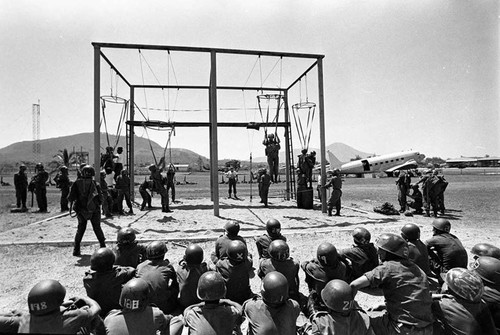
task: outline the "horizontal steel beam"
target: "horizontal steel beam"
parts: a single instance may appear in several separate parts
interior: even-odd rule
[[[144,85],[138,84],[140,85],[131,85],[132,88],[137,88],[156,89],[154,88],[163,89],[209,89],[210,87],[206,85],[157,85],[153,84],[149,85]],[[234,86],[217,86],[216,89],[221,90],[237,90],[260,91],[284,91],[286,88],[268,87],[256,87]]]
[[[172,127],[170,128],[181,127],[210,127],[210,122],[170,122],[155,120],[148,120],[146,121],[126,121],[127,125],[135,126],[156,127],[165,128]],[[218,122],[217,125],[219,127],[243,127],[257,130],[261,127],[271,127],[275,126],[280,127],[289,127],[291,122],[265,123],[257,123],[253,122],[249,123],[237,122]]]

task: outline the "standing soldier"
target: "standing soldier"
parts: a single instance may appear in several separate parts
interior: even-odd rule
[[[166,187],[167,195],[170,189],[171,191],[171,195],[172,203],[175,203],[175,195],[176,197],[175,186],[176,181],[175,178],[175,168],[174,164],[171,163],[168,168],[166,175]]]
[[[238,199],[237,195],[236,186],[238,178],[237,172],[235,171],[233,166],[231,166],[229,171],[227,173],[226,171],[226,176],[228,179],[228,186],[229,184],[228,193],[228,198],[232,198],[231,197],[233,190],[234,192],[235,199]]]
[[[116,177],[120,175],[123,168],[123,159],[122,155],[123,151],[123,147],[118,147],[115,155],[113,155],[113,162],[115,175]]]
[[[27,197],[27,193],[28,181],[26,171],[26,167],[23,163],[19,167],[19,172],[14,175],[14,184],[16,192],[16,207],[21,209],[23,211],[27,211],[26,203]]]
[[[118,176],[116,180],[116,188],[118,191],[118,207],[120,214],[123,214],[123,199],[125,198],[126,203],[129,209],[128,214],[134,214],[133,211],[130,193],[130,179],[128,175],[128,171],[124,169],[121,171],[121,175]]]
[[[259,195],[261,199],[261,203],[264,203],[264,207],[268,207],[268,200],[269,188],[272,181],[272,175],[267,174],[267,170],[265,168],[261,170],[260,170],[258,178],[259,191]]]
[[[425,216],[430,218],[430,211],[432,207],[434,217],[437,217],[438,208],[437,207],[437,197],[434,189],[433,189],[438,178],[432,175],[432,170],[429,169],[425,171],[425,175],[420,179],[418,183],[422,183],[422,189],[424,204],[424,208],[426,213]]]
[[[402,213],[406,211],[407,201],[407,194],[409,190],[410,185],[409,182],[410,181],[409,176],[404,171],[400,171],[399,176],[396,182],[396,183],[398,190],[398,200],[400,207],[400,208],[399,212]]]
[[[277,135],[271,133],[264,138],[263,143],[266,147],[265,152],[267,159],[271,180],[271,182],[278,183],[279,163],[279,159],[280,141]]]
[[[48,173],[44,169],[43,163],[37,163],[35,167],[35,171],[36,175],[32,179],[29,186],[33,192],[34,191],[39,209],[39,213],[46,213],[48,205],[47,204],[46,188],[46,184],[49,178]]]
[[[112,216],[111,211],[113,204],[113,200],[109,193],[108,185],[106,181],[106,173],[104,170],[100,172],[100,184],[103,198],[102,205],[102,214],[107,218],[111,218]]]
[[[70,189],[71,182],[69,178],[68,172],[68,168],[64,165],[60,167],[60,172],[55,176],[54,180],[56,184],[56,187],[60,189],[61,191],[61,197],[60,202],[61,208],[61,212],[64,212],[69,210],[68,201],[67,197],[68,197]]]
[[[169,205],[168,194],[163,184],[163,178],[161,174],[161,170],[155,165],[153,164],[149,166],[149,171],[151,172],[150,176],[150,180],[152,180],[153,184],[153,186],[152,191],[154,191],[161,195],[162,212],[171,212],[170,208],[169,210]]]
[[[151,181],[145,180],[144,181],[139,187],[139,192],[142,198],[142,201],[140,209],[142,212],[145,208],[147,204],[147,206],[148,210],[152,208],[152,203],[151,205],[152,198],[148,191],[148,189],[152,189]]]
[[[102,200],[102,195],[100,187],[93,179],[95,175],[95,171],[93,167],[87,164],[82,170],[82,178],[76,180],[71,187],[68,201],[71,202],[71,206],[75,212],[78,220],[78,228],[75,236],[73,254],[75,256],[80,256],[80,244],[86,229],[87,221],[90,220],[95,234],[100,244],[100,247],[105,247],[105,237],[100,225],[101,212],[100,207]]]
[[[333,187],[330,198],[328,202],[328,216],[332,216],[332,213],[334,206],[336,210],[335,216],[340,216],[341,205],[342,187],[342,180],[340,174],[340,169],[335,169],[330,173],[334,176],[330,180],[325,186],[325,188]]]

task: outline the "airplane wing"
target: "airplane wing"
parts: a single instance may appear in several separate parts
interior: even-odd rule
[[[402,170],[413,169],[418,167],[418,165],[416,161],[412,159],[402,164],[395,166],[384,171],[386,173],[392,173],[395,171]]]

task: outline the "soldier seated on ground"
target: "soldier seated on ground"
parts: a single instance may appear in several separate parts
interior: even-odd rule
[[[176,269],[177,280],[179,285],[179,305],[184,309],[191,305],[201,302],[197,295],[197,288],[199,279],[202,274],[210,270],[206,262],[203,262],[204,255],[203,250],[198,244],[190,244],[186,249],[183,259],[179,263],[178,267]]]
[[[499,248],[487,243],[479,243],[475,245],[474,245],[470,252],[473,256],[474,260],[482,256],[490,256],[500,260],[500,248]]]
[[[246,245],[246,242],[242,236],[238,235],[240,230],[240,226],[238,222],[234,221],[231,221],[225,224],[224,229],[225,233],[218,238],[215,243],[215,251],[211,255],[211,259],[214,265],[218,260],[223,259],[228,257],[227,251],[230,243],[235,240],[238,240],[242,242]]]
[[[349,264],[349,268],[347,281],[349,282],[359,277],[365,273],[375,268],[379,263],[379,261],[376,248],[374,247],[373,243],[370,243],[371,235],[368,230],[362,227],[356,227],[352,233],[354,243],[351,248],[343,249],[338,252],[340,258]]]
[[[142,262],[146,260],[146,247],[136,241],[136,235],[135,230],[129,227],[119,229],[117,236],[117,245],[114,250],[116,257],[115,261],[115,265],[128,266],[135,268]]]
[[[404,225],[401,229],[401,236],[406,240],[408,244],[409,250],[408,258],[416,264],[429,276],[431,275],[428,252],[427,247],[420,239],[420,229],[416,224],[411,223]]]
[[[281,225],[279,221],[275,219],[269,219],[266,223],[266,228],[267,234],[264,234],[256,240],[256,244],[260,259],[269,258],[268,248],[271,242],[278,239],[286,242],[288,240],[281,233]]]

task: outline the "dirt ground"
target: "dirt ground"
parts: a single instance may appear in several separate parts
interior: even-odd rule
[[[373,212],[369,204],[362,202],[344,204],[341,217],[329,217],[320,210],[319,203],[315,203],[315,210],[298,209],[293,201],[272,199],[269,208],[264,208],[258,201],[221,199],[219,217],[214,216],[213,205],[209,199],[183,199],[171,206],[173,213],[161,213],[158,203],[153,202],[155,209],[147,211],[136,210],[134,215],[117,216],[103,220],[101,225],[107,239],[107,245],[113,248],[117,230],[122,227],[133,227],[137,232],[138,241],[145,244],[154,240],[166,240],[169,250],[166,257],[176,266],[183,256],[185,244],[198,243],[204,249],[207,262],[214,247],[214,240],[223,233],[223,227],[227,221],[238,221],[241,227],[240,234],[247,239],[250,253],[258,255],[253,238],[264,233],[266,220],[276,217],[282,224],[282,232],[288,239],[292,257],[300,262],[314,258],[317,246],[324,241],[330,242],[340,249],[352,245],[351,231],[357,226],[363,226],[372,233],[372,241],[383,232],[399,233],[400,228],[407,222],[413,222],[420,226],[424,240],[430,237],[432,218],[382,215]],[[84,237],[81,257],[72,257],[72,242],[76,227],[76,218],[71,218],[68,213],[58,213],[54,208],[51,214],[25,213],[1,213],[0,226],[11,226],[0,233],[1,271],[0,313],[15,309],[27,311],[26,298],[32,286],[42,279],[58,279],[67,289],[67,297],[85,294],[82,282],[85,271],[89,269],[90,256],[99,245],[89,223]],[[453,231],[461,240],[468,251],[478,240],[478,236],[484,236],[493,241],[498,237],[496,229],[458,228]],[[356,298],[362,307],[367,308],[381,301],[382,297],[370,296],[360,292]],[[251,282],[254,292],[260,291],[260,281],[257,276]],[[302,292],[307,293],[302,270],[300,274]],[[258,266],[255,258],[253,266]]]

